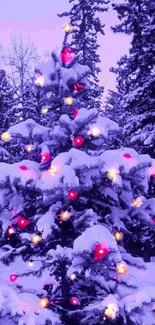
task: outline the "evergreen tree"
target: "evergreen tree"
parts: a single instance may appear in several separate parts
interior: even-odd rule
[[[108,90],[108,94],[105,101],[104,108],[104,115],[112,120],[113,120],[119,124],[121,127],[121,113],[122,115],[120,104],[121,97],[119,93],[116,91],[112,90]]]
[[[98,120],[98,109],[80,106],[78,115],[70,117],[70,105],[61,105],[54,128],[42,126],[30,119],[13,126],[9,133],[14,142],[22,142],[21,134],[26,138],[39,143],[41,149],[40,162],[26,159],[12,164],[0,163],[0,187],[1,199],[0,214],[1,226],[0,250],[1,272],[3,276],[0,293],[1,309],[0,318],[4,319],[9,314],[14,323],[28,325],[70,325],[87,324],[120,325],[139,325],[139,321],[143,325],[149,320],[149,325],[154,325],[153,311],[155,296],[153,287],[145,288],[145,292],[139,288],[137,282],[132,273],[132,265],[136,268],[145,269],[145,264],[141,259],[133,258],[121,247],[117,245],[118,236],[113,231],[119,220],[119,227],[124,226],[122,216],[126,207],[132,203],[134,195],[142,191],[147,192],[148,182],[148,175],[143,172],[151,166],[151,158],[139,155],[132,149],[132,156],[129,148],[105,151],[101,154],[97,154],[100,143],[101,134],[88,132]],[[40,81],[44,79],[43,94],[53,88],[51,77],[51,70],[45,70]],[[75,59],[72,70],[74,82],[76,77],[75,71],[78,67]],[[95,152],[94,157],[89,154],[90,147]],[[64,71],[60,64],[59,75]],[[66,99],[62,91],[62,103]],[[37,283],[34,287],[34,278]],[[65,85],[66,79],[62,78]],[[136,300],[137,294],[140,299]],[[80,93],[78,97],[80,103]]]
[[[116,26],[112,28],[115,33],[124,33],[131,36],[131,46],[128,55],[123,56],[118,63],[118,68],[111,70],[117,74],[117,80],[118,90],[122,98],[121,103],[120,101],[121,109],[125,112],[122,116],[122,123],[124,123],[124,128],[123,130],[126,143],[131,145],[141,152],[148,153],[153,157],[155,156],[155,150],[154,152],[155,145],[154,141],[155,137],[154,129],[155,117],[155,99],[154,95],[155,83],[155,76],[154,72],[155,60],[155,49],[154,45],[155,29],[155,6],[154,2],[146,0],[136,0],[132,1],[128,0],[120,4],[113,4],[113,7],[116,11],[121,22]]]
[[[101,70],[98,64],[100,63],[100,59],[99,55],[97,51],[99,47],[98,40],[98,34],[104,35],[104,26],[101,21],[101,18],[99,18],[99,14],[108,10],[107,3],[108,5],[109,1],[103,0],[69,0],[72,6],[69,12],[65,12],[57,16],[62,17],[69,17],[69,19],[73,29],[72,32],[71,48],[73,48],[75,52],[79,57],[79,63],[86,65],[91,69],[92,75],[90,79],[91,87],[90,91],[86,95],[82,97],[86,103],[88,107],[96,107],[100,108],[103,91],[103,87],[100,86],[99,83],[98,75]]]

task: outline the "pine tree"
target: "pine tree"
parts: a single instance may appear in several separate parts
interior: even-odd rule
[[[98,110],[94,108],[80,107],[76,116],[70,116],[70,100],[66,105],[61,105],[53,128],[47,127],[38,124],[31,119],[21,122],[9,129],[12,141],[22,142],[24,137],[32,141],[42,149],[38,162],[27,159],[12,164],[0,163],[0,181],[1,205],[0,214],[1,226],[0,251],[1,271],[4,277],[1,284],[0,297],[2,304],[2,311],[0,315],[2,319],[10,313],[14,323],[40,325],[44,324],[55,325],[70,325],[87,324],[120,325],[139,325],[139,319],[142,325],[146,325],[146,318],[153,325],[153,303],[155,299],[154,288],[146,288],[141,291],[132,273],[132,265],[136,268],[145,269],[145,263],[140,259],[131,257],[124,248],[117,245],[118,236],[114,232],[114,226],[125,227],[125,221],[121,217],[132,202],[134,196],[141,191],[147,192],[148,182],[148,175],[143,172],[151,166],[151,158],[138,155],[135,150],[131,150],[127,148],[115,150],[108,150],[98,155],[98,149],[103,136],[95,132],[91,135],[92,126],[98,123]],[[42,90],[43,95],[53,88],[50,69],[43,74],[40,68],[40,81],[45,81]],[[75,58],[72,63],[73,85],[76,77],[75,71],[78,67]],[[93,147],[95,155],[91,156],[88,151]],[[59,75],[64,71],[60,64]],[[62,91],[62,103],[66,100]],[[37,283],[36,289],[33,284],[34,278]],[[137,295],[143,297],[137,301]],[[80,103],[80,92],[77,96]],[[85,85],[87,80],[85,75]]]
[[[87,95],[88,96],[82,96],[88,107],[96,107],[100,108],[103,92],[103,87],[99,85],[99,80],[98,75],[101,70],[99,66],[98,66],[101,61],[99,55],[97,51],[99,47],[98,40],[98,34],[104,35],[104,26],[99,15],[99,14],[108,10],[107,3],[108,5],[109,1],[101,0],[69,0],[72,6],[69,12],[65,12],[57,16],[62,17],[69,17],[70,22],[72,27],[72,37],[70,46],[75,50],[75,54],[79,56],[79,62],[89,67],[92,73],[92,77],[90,78],[91,84],[91,89]]]
[[[122,21],[112,29],[116,33],[124,33],[131,36],[131,46],[128,55],[123,56],[118,63],[118,68],[111,70],[117,74],[118,91],[122,97],[120,105],[124,112],[122,116],[122,124],[124,121],[124,135],[127,143],[134,147],[141,152],[149,153],[153,158],[155,154],[154,149],[154,142],[155,136],[154,132],[155,112],[155,100],[154,96],[155,82],[155,76],[154,72],[155,60],[154,34],[155,26],[155,7],[154,2],[146,0],[137,0],[131,1],[129,0],[120,4],[113,4],[113,8],[118,14],[118,18]]]

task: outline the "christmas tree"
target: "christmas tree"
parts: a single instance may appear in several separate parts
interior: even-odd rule
[[[54,100],[59,101],[57,109],[52,106],[51,110],[52,126],[45,127],[30,119],[17,124],[6,130],[10,149],[20,146],[24,138],[27,143],[23,161],[18,159],[16,155],[14,164],[0,163],[0,189],[1,193],[0,212],[1,227],[0,256],[2,274],[0,294],[1,308],[1,318],[6,320],[6,316],[11,315],[13,324],[25,325],[41,325],[45,324],[65,325],[89,324],[117,325],[146,324],[149,316],[149,324],[153,325],[155,295],[153,286],[142,289],[134,276],[133,268],[141,271],[145,270],[145,265],[142,259],[134,257],[127,253],[125,245],[125,237],[128,230],[127,220],[131,224],[130,215],[126,214],[130,206],[132,212],[139,207],[134,201],[142,193],[147,194],[152,165],[152,159],[147,155],[140,155],[134,149],[122,148],[115,150],[104,150],[104,140],[114,124],[99,116],[96,108],[88,109],[79,99],[89,86],[88,78],[89,68],[79,64],[76,56],[66,50],[68,30],[65,35],[62,51],[59,56],[53,53],[54,60],[37,67],[35,84],[39,89],[39,95],[42,100],[42,105],[53,104]],[[74,87],[80,81],[85,87],[79,90]],[[148,211],[150,216],[150,207],[144,206]],[[53,70],[56,77],[50,76]],[[1,140],[6,142],[2,133]],[[152,228],[154,223],[148,220]]]

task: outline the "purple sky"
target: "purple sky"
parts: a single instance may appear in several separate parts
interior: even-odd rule
[[[20,30],[30,36],[32,41],[36,44],[39,54],[43,54],[46,50],[50,51],[57,46],[61,46],[61,42],[64,34],[62,27],[67,21],[66,19],[57,17],[57,14],[69,9],[69,0],[47,0],[43,1],[33,0],[5,0],[1,6],[0,13],[0,39],[3,46],[9,45],[10,34]],[[108,71],[111,66],[115,66],[121,55],[127,53],[129,46],[129,37],[122,35],[114,35],[110,29],[110,26],[117,24],[117,14],[111,10],[109,12],[101,15],[106,26],[105,30],[106,36],[99,37],[99,40],[101,47],[99,52],[101,57],[101,64],[102,72],[100,76],[101,83],[107,88],[115,88],[115,76]]]

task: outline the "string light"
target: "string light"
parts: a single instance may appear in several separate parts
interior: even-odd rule
[[[45,308],[49,306],[49,299],[47,298],[41,298],[40,303],[43,308]]]
[[[96,126],[93,126],[88,133],[90,135],[95,136],[93,137],[98,136],[99,136],[101,132],[100,133],[100,129]]]
[[[57,170],[56,166],[52,165],[51,165],[49,169],[50,174],[55,175],[57,174]]]
[[[49,109],[45,106],[43,106],[41,110],[42,115],[43,114],[47,114],[48,110]]]
[[[10,280],[11,282],[15,282],[17,279],[17,275],[15,274],[11,274],[10,276]]]
[[[133,207],[137,207],[137,208],[141,206],[143,203],[142,199],[143,198],[139,197],[135,199],[134,198],[132,205]]]
[[[79,304],[79,301],[77,297],[72,297],[70,300],[70,302],[72,305],[76,305]]]
[[[64,32],[68,33],[71,32],[72,28],[71,24],[68,23],[63,27],[64,31]]]
[[[68,211],[62,211],[60,215],[59,215],[61,220],[63,221],[67,221],[70,217],[71,213]]]
[[[83,145],[85,141],[83,137],[79,135],[80,136],[76,136],[73,140],[73,143],[77,146],[79,147]]]
[[[70,105],[72,105],[74,101],[75,100],[71,97],[66,97],[64,100],[65,104]]]
[[[72,200],[76,200],[78,196],[78,192],[76,190],[72,190],[68,192],[68,198]]]
[[[108,304],[107,308],[105,310],[105,315],[109,318],[113,320],[115,319],[116,313],[117,310],[115,305],[113,304]]]
[[[43,86],[44,84],[44,76],[40,73],[36,80],[35,81],[35,85],[39,86]]]
[[[114,168],[112,169],[107,172],[107,176],[109,179],[114,181],[114,179],[115,181],[117,177],[117,173],[115,169]]]
[[[117,241],[121,241],[123,238],[123,233],[121,232],[116,232],[114,235],[114,236]]]
[[[36,235],[32,237],[32,241],[34,244],[38,244],[41,240],[41,237],[38,235]]]
[[[128,268],[127,264],[123,261],[119,263],[116,268],[116,272],[120,274],[126,274],[128,272]]]
[[[11,140],[11,136],[9,132],[5,132],[1,134],[1,140],[5,142],[9,142]]]
[[[8,235],[12,235],[15,231],[16,230],[12,227],[8,229]]]
[[[70,278],[73,282],[76,278],[76,275],[75,274],[71,274],[70,277]]]
[[[32,151],[32,147],[34,147],[30,144],[26,146],[25,149],[27,152],[31,152]]]
[[[95,244],[94,253],[94,260],[102,260],[109,252],[109,251],[108,247],[103,244],[97,244],[96,246]]]

